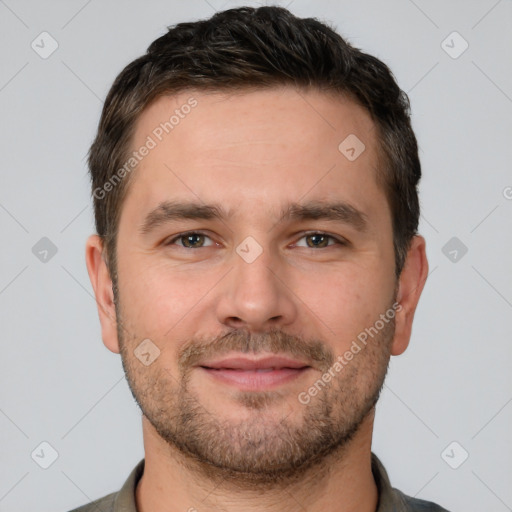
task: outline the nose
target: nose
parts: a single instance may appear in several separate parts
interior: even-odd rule
[[[219,322],[231,328],[244,329],[253,332],[264,332],[270,329],[280,328],[294,323],[297,318],[297,300],[287,282],[284,267],[266,250],[254,261],[248,262],[237,254],[232,255],[234,267],[223,282],[218,297],[216,314]]]

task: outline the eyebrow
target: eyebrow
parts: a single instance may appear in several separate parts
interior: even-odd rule
[[[221,207],[217,205],[208,205],[191,202],[163,201],[147,215],[143,223],[140,227],[139,231],[142,235],[146,235],[164,223],[176,220],[204,220],[219,219],[223,220],[227,218],[227,215]]]
[[[340,201],[332,202],[312,201],[304,204],[296,203],[291,203],[283,210],[277,223],[285,221],[316,220],[338,221],[350,225],[360,232],[367,232],[369,225],[367,215],[348,203]],[[165,223],[176,220],[217,220],[226,221],[231,214],[218,204],[203,204],[194,202],[164,201],[148,213],[139,229],[140,234],[146,235]]]
[[[345,202],[328,202],[312,201],[305,204],[294,203],[290,204],[286,210],[281,215],[280,222],[287,220],[322,220],[339,221],[352,226],[359,231],[363,232],[367,231],[369,224],[367,215],[350,204]]]

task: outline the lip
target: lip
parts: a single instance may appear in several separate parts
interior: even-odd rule
[[[293,381],[306,373],[312,367],[304,362],[281,356],[273,356],[254,359],[239,356],[221,359],[201,364],[197,367],[216,381],[236,387],[240,390],[251,391],[261,391],[273,389]]]
[[[215,369],[219,370],[223,369],[242,370],[251,371],[273,369],[282,369],[287,368],[294,369],[298,369],[311,366],[304,362],[283,356],[266,356],[258,359],[236,356],[203,363],[200,366],[204,368]]]

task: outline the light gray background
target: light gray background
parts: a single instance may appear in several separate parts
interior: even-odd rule
[[[96,128],[103,99],[115,76],[171,24],[211,16],[215,10],[243,4],[224,0],[164,1],[46,1],[0,0],[0,78],[1,158],[0,216],[2,249],[0,253],[0,317],[2,338],[0,416],[0,511],[51,512],[67,510],[118,489],[143,454],[140,413],[125,382],[119,356],[110,353],[102,344],[97,313],[84,261],[84,242],[94,228],[85,157]],[[405,355],[393,359],[378,410],[373,447],[388,469],[393,485],[410,495],[437,501],[452,511],[512,511],[512,447],[511,443],[512,395],[510,318],[512,305],[512,142],[512,4],[511,0],[451,1],[325,1],[286,0],[294,14],[330,20],[354,45],[386,61],[410,96],[423,167],[421,233],[426,237],[431,272],[417,312],[411,344]],[[45,60],[30,47],[43,30],[49,32],[60,47]],[[470,46],[459,58],[451,58],[440,45],[455,30]],[[48,237],[59,251],[45,263],[39,260],[31,250],[42,237]],[[441,249],[454,236],[469,249],[454,262]],[[47,469],[42,469],[30,456],[50,457],[50,450],[38,446],[45,440],[58,452],[58,459]],[[456,35],[444,42],[457,54],[465,43]],[[461,462],[465,449],[470,457],[456,469],[449,467]]]

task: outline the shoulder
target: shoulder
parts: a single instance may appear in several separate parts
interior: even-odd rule
[[[104,512],[114,512],[114,504],[118,493],[115,492],[95,500],[85,505],[83,505],[68,512],[95,512],[99,511]]]
[[[103,497],[69,511],[72,512],[137,512],[136,501],[136,487],[144,471],[145,459],[141,459],[137,465],[132,470],[128,477],[119,491],[111,493]]]
[[[372,464],[372,472],[378,489],[379,497],[379,503],[377,512],[449,512],[445,509],[434,502],[414,498],[405,494],[396,488],[392,487],[386,470],[379,458],[373,453],[371,454]]]
[[[444,508],[437,504],[433,502],[427,501],[420,499],[414,498],[406,495],[399,490],[393,487],[393,492],[397,499],[402,506],[396,510],[402,512],[449,512]]]

